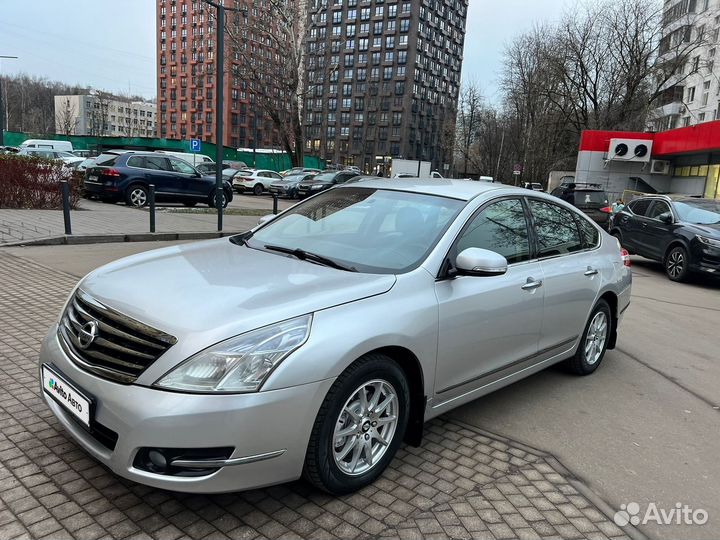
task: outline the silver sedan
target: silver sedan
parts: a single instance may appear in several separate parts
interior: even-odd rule
[[[391,461],[401,443],[421,444],[423,422],[558,362],[580,376],[596,371],[607,349],[615,347],[618,326],[630,300],[631,277],[628,258],[615,240],[567,203],[541,193],[474,181],[370,179],[326,191],[278,215],[263,219],[255,230],[234,237],[161,249],[120,260],[92,272],[79,283],[48,334],[40,355],[39,374],[46,404],[87,452],[122,477],[160,488],[189,492],[228,492],[295,480],[301,476],[330,493],[347,493],[373,482]]]

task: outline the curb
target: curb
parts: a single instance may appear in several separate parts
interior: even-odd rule
[[[242,231],[224,231],[222,232],[190,232],[168,233],[141,233],[97,235],[66,235],[52,236],[11,242],[0,244],[0,247],[35,246],[72,245],[107,243],[132,242],[165,241],[192,240],[215,239],[238,234]]]

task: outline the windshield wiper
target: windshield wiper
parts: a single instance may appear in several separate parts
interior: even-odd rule
[[[271,245],[265,245],[264,247],[266,250],[289,254],[301,260],[305,260],[318,263],[322,265],[349,272],[357,272],[358,270],[354,267],[344,265],[324,256],[303,250],[299,248],[289,248],[281,246]]]

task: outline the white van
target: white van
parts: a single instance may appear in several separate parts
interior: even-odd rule
[[[30,149],[30,148],[68,152],[73,152],[73,147],[71,142],[58,140],[48,140],[28,139],[20,144],[20,149],[26,148]]]
[[[188,162],[189,163],[194,166],[204,163],[214,163],[214,160],[207,156],[202,154],[194,153],[188,153],[171,151],[163,150],[157,150],[154,152],[173,156]]]

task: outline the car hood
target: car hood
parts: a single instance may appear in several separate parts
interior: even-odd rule
[[[346,272],[285,256],[233,244],[226,238],[165,248],[121,259],[94,271],[81,282],[80,288],[109,307],[158,329],[179,337],[199,334],[222,339],[293,317],[385,293],[393,287],[396,276]]]
[[[715,238],[720,239],[720,224],[689,224],[692,229],[698,234],[704,235]]]

